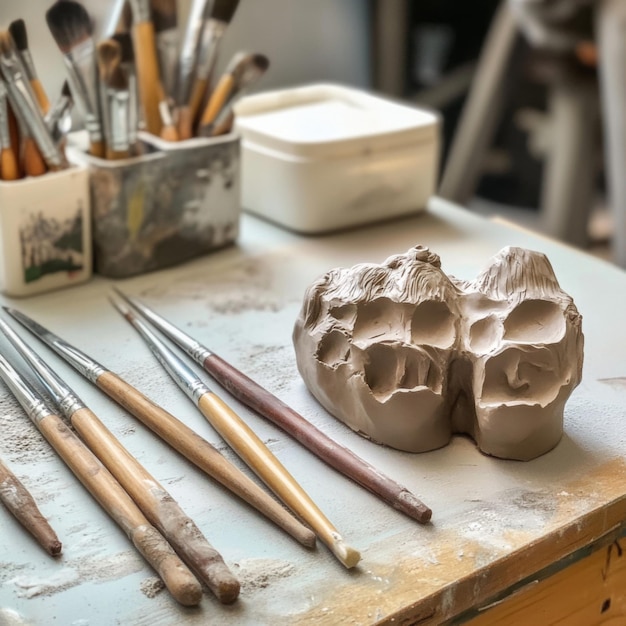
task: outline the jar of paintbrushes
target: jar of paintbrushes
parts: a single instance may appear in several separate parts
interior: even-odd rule
[[[37,75],[28,46],[26,26],[23,20],[15,20],[7,31],[0,31],[0,291],[11,296],[26,296],[83,282],[92,275],[90,199],[87,167],[78,164],[70,165],[65,153],[62,129],[68,122],[67,93],[62,95],[52,108]]]
[[[238,232],[240,209],[239,136],[232,132],[232,104],[266,71],[269,61],[261,54],[238,53],[212,90],[211,86],[219,42],[235,11],[237,1],[193,1],[184,37],[179,38],[176,0],[132,0],[123,12],[116,32],[98,42],[94,41],[90,16],[81,4],[72,0],[54,3],[45,16],[61,52],[67,69],[71,92],[84,118],[85,132],[69,136],[68,159],[89,168],[92,198],[94,267],[99,274],[119,278],[168,267],[235,242]]]

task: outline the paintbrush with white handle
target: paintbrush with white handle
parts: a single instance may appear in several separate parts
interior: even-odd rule
[[[13,38],[19,54],[26,70],[27,75],[37,99],[42,113],[46,115],[50,108],[50,103],[45,91],[37,75],[33,60],[28,45],[28,40],[26,26],[23,19],[17,19],[9,25],[9,31]]]
[[[39,355],[18,336],[8,324],[0,320],[0,329],[28,364],[82,439],[130,495],[148,519],[164,536],[187,565],[193,569],[223,603],[232,603],[239,595],[239,583],[219,554],[207,540],[199,529],[164,488],[122,445],[91,410],[83,402],[68,385],[57,376]]]
[[[8,98],[15,113],[28,130],[30,136],[36,144],[48,168],[54,171],[66,168],[68,164],[63,153],[54,142],[46,125],[33,90],[12,38],[8,31],[1,31],[0,36],[0,73],[4,78],[8,94]]]
[[[347,568],[355,567],[360,560],[359,552],[347,544],[337,530],[299,484],[248,425],[216,395],[157,337],[143,321],[122,303],[112,300],[112,304],[138,332],[147,344],[154,355],[174,381],[199,409],[213,427],[240,457],[267,485],[284,503],[312,528],[318,537],[325,543],[340,562]]]
[[[83,116],[90,141],[90,153],[95,156],[104,158],[105,151],[100,117],[95,47],[92,35],[93,28],[89,15],[82,5],[72,0],[64,0],[55,3],[46,13],[46,20],[51,33],[63,55],[73,96]]]
[[[296,519],[258,485],[225,458],[208,442],[171,414],[145,396],[141,392],[83,352],[42,326],[20,311],[3,306],[5,311],[32,333],[44,342],[75,369],[133,415],[175,449],[198,467],[236,495],[245,501],[306,547],[313,547],[315,543],[315,534]]]
[[[183,605],[194,606],[200,602],[202,594],[201,585],[155,528],[148,521],[128,494],[111,474],[85,445],[47,405],[41,396],[25,377],[21,376],[6,358],[0,354],[0,376],[38,429],[85,487],[102,507],[124,531],[137,549],[159,574],[173,597]]]

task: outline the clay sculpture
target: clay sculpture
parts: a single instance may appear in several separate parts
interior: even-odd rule
[[[572,299],[560,287],[548,258],[539,252],[511,247],[501,250],[475,280],[465,282],[443,273],[438,255],[419,245],[405,254],[390,257],[382,264],[359,264],[349,269],[333,269],[309,287],[293,333],[298,369],[309,390],[328,411],[356,431],[378,443],[411,452],[423,452],[445,446],[456,432],[471,436],[482,452],[501,458],[530,460],[554,448],[562,436],[564,405],[581,378],[583,357],[581,318]]]

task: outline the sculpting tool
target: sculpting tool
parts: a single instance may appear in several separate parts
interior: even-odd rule
[[[9,100],[15,113],[22,124],[22,131],[26,130],[37,146],[48,168],[54,171],[69,167],[65,157],[54,142],[46,125],[24,67],[9,31],[0,31],[0,73],[4,77]]]
[[[220,79],[208,102],[200,121],[199,134],[203,136],[214,136],[219,133],[231,112],[234,104],[246,91],[252,85],[266,72],[269,66],[269,60],[265,55],[242,52],[234,56],[224,74]]]
[[[324,542],[343,565],[348,568],[356,566],[360,559],[359,552],[347,544],[337,530],[286,469],[248,425],[229,407],[217,396],[150,330],[148,326],[123,304],[112,300],[113,305],[138,332],[146,342],[153,354],[176,383],[195,404],[213,427],[240,457],[290,509],[311,526],[319,538]]]
[[[50,102],[38,77],[28,45],[28,40],[26,27],[23,19],[19,19],[12,22],[9,26],[9,31],[12,36],[25,69],[28,78],[38,101],[42,114],[47,114],[50,108]]]
[[[130,0],[133,18],[133,34],[139,94],[143,111],[146,130],[153,135],[159,136],[161,128],[161,119],[159,111],[159,90],[161,83],[159,71],[154,25],[151,19],[150,5],[149,0]]]
[[[215,0],[212,5],[209,19],[204,21],[196,59],[195,79],[188,104],[192,124],[200,111],[217,59],[218,48],[225,31],[230,23],[237,8],[239,0]]]
[[[3,307],[5,311],[50,347],[80,373],[122,406],[180,453],[221,484],[255,508],[306,547],[315,546],[315,534],[297,520],[253,481],[225,459],[212,445],[175,417],[154,403],[128,383],[81,351],[46,329],[24,314],[12,308]]]
[[[6,89],[4,82],[0,80],[0,179],[5,180],[15,180],[19,178],[19,168],[16,156],[12,148],[10,135],[8,101]]]
[[[40,511],[34,499],[27,489],[9,468],[0,459],[0,500],[21,524],[51,556],[61,555],[62,545],[55,532]]]
[[[0,375],[23,408],[25,412],[71,470],[102,507],[125,532],[137,549],[159,574],[169,591],[177,601],[186,606],[198,605],[202,595],[201,585],[155,528],[151,525],[127,493],[110,473],[85,445],[66,425],[63,420],[50,410],[41,397],[23,376],[0,354]]]
[[[63,55],[74,98],[85,120],[85,126],[90,138],[90,154],[104,159],[105,150],[100,119],[95,48],[92,36],[93,27],[89,15],[82,5],[72,0],[63,0],[52,5],[45,15],[51,33]]]
[[[334,441],[271,393],[147,306],[115,289],[116,293],[144,316],[197,363],[234,397],[293,437],[301,444],[328,464],[400,511],[422,523],[426,523],[431,519],[432,511],[407,489],[382,473],[348,449]]]
[[[83,402],[68,385],[55,374],[40,356],[21,339],[4,321],[0,320],[0,329],[35,373],[57,405],[90,449],[95,454],[133,499],[147,518],[169,542],[181,558],[208,586],[222,603],[233,603],[239,594],[239,583],[224,562],[223,558],[206,539],[198,528],[161,484],[129,453],[100,420]]]

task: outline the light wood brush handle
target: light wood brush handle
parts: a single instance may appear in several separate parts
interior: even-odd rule
[[[51,106],[50,102],[45,91],[41,82],[38,78],[35,78],[29,81],[32,87],[37,100],[41,111],[43,115],[47,114]]]
[[[178,108],[178,116],[177,129],[179,140],[184,140],[193,137],[193,120],[189,106],[185,105]]]
[[[2,150],[0,154],[0,178],[3,180],[15,180],[20,177],[19,166],[15,154],[10,147]]]
[[[239,596],[240,584],[225,563],[222,557],[205,538],[193,521],[189,518],[170,495],[158,482],[122,445],[90,409],[83,408],[74,412],[71,417],[71,423],[93,453],[97,456],[129,494],[151,523],[156,526],[187,565],[193,569],[223,603],[232,603]]]
[[[173,551],[171,547],[148,521],[127,493],[108,471],[57,415],[48,415],[39,421],[38,426],[42,433],[80,481],[112,518],[126,533],[137,549],[159,574],[169,591],[177,601],[186,606],[197,605],[201,599],[202,589],[198,581]]]
[[[24,136],[22,145],[23,149],[22,158],[24,174],[27,176],[39,176],[45,174],[47,170],[46,164],[36,143],[33,138],[29,136]]]
[[[310,547],[315,546],[315,534],[297,520],[254,482],[228,461],[209,443],[178,419],[151,401],[140,392],[113,373],[108,371],[97,377],[96,385],[189,460],[224,486],[248,503],[305,546]]]
[[[240,417],[214,393],[208,392],[201,396],[198,401],[199,409],[215,429],[244,461],[274,492],[281,500],[303,520],[308,523],[317,535],[331,550],[344,565],[349,568],[354,567],[360,560],[360,553],[346,544],[337,530],[288,471]]]
[[[18,173],[18,178],[21,178],[23,174],[20,162],[20,135],[18,122],[10,104],[7,101],[8,121],[10,138],[12,151],[17,161]]]
[[[193,86],[189,104],[190,115],[192,120],[192,123],[195,122],[201,111],[201,107],[208,87],[208,79],[196,78]]]
[[[235,80],[231,74],[227,74],[222,76],[212,94],[202,115],[200,123],[200,127],[207,126],[214,122],[217,116],[230,96],[235,84]]]
[[[105,154],[107,160],[122,160],[130,157],[130,151],[126,150],[127,151],[113,151],[107,147]]]
[[[100,158],[106,158],[106,147],[104,141],[95,142],[91,141],[90,143],[89,152],[91,155]]]
[[[6,465],[0,461],[0,500],[22,525],[50,555],[55,556],[61,553],[62,545],[53,529],[38,508],[36,502],[26,488]]]
[[[159,93],[160,79],[155,34],[152,22],[146,21],[135,23],[133,27],[134,45],[139,93],[144,113],[144,118],[146,126],[146,130],[156,136],[160,136],[161,126],[161,119],[159,111]]]

